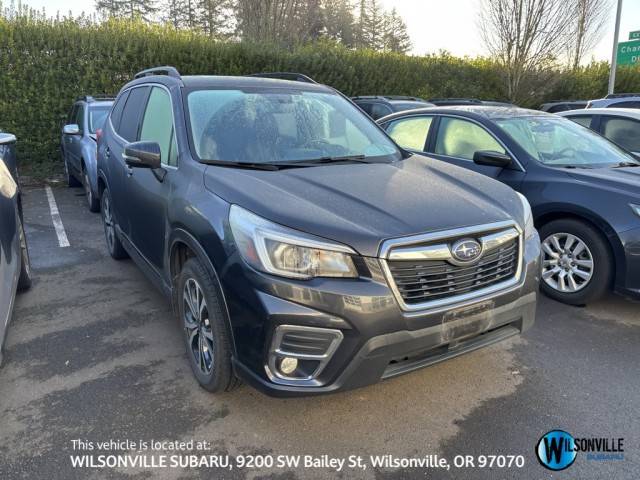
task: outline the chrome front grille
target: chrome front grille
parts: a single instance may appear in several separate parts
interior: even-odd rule
[[[464,302],[515,285],[519,279],[521,266],[522,248],[521,232],[517,226],[510,221],[494,224],[415,236],[402,239],[396,239],[385,242],[381,253],[383,269],[401,307],[406,310],[420,310]],[[483,246],[480,255],[472,261],[462,262],[456,259],[452,251],[457,242],[471,240]]]
[[[405,303],[411,304],[434,300],[470,292],[500,283],[514,276],[518,263],[518,242],[516,238],[503,246],[483,256],[480,261],[472,266],[455,266],[444,260],[426,261],[389,261],[388,265],[396,285]]]

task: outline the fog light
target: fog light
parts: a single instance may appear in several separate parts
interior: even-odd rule
[[[281,361],[279,367],[280,370],[283,374],[288,375],[292,374],[297,369],[298,365],[298,359],[291,357],[284,357]]]

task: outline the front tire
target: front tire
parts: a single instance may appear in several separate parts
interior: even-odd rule
[[[103,224],[105,233],[105,237],[109,253],[114,259],[119,260],[127,258],[129,257],[121,242],[117,232],[115,218],[113,214],[109,189],[105,189],[102,194],[101,199],[101,207]]]
[[[570,219],[554,220],[544,226],[539,230],[542,241],[542,261],[541,288],[546,295],[561,302],[572,305],[584,305],[600,298],[610,287],[613,270],[613,259],[610,249],[602,235],[590,225],[579,220]]]
[[[85,191],[85,195],[88,205],[89,210],[94,213],[100,212],[100,203],[99,199],[95,196],[93,192],[88,174],[85,167],[83,170],[83,182]]]
[[[240,383],[233,371],[231,360],[232,351],[230,334],[222,307],[218,284],[196,258],[190,258],[184,265],[177,279],[178,305],[177,310],[181,327],[183,328],[186,351],[191,368],[201,387],[213,393],[230,391]]]

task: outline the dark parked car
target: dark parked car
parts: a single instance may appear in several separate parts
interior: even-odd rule
[[[417,97],[391,95],[387,96],[362,96],[352,97],[352,101],[368,114],[374,120],[395,112],[433,106],[433,104]]]
[[[478,106],[435,108],[392,115],[378,121],[401,146],[486,175],[500,180],[526,196],[532,206],[534,218],[542,240],[543,252],[542,288],[551,297],[570,304],[583,304],[597,298],[610,287],[624,294],[640,296],[640,257],[637,252],[640,241],[640,166],[634,157],[608,140],[585,128],[559,116],[532,110]]]
[[[539,110],[550,113],[556,113],[571,110],[583,109],[587,107],[587,101],[577,100],[556,100],[546,103],[542,104],[539,108]]]
[[[96,96],[83,96],[75,102],[69,113],[61,134],[61,148],[68,185],[72,187],[83,186],[90,211],[98,212],[100,207],[97,186],[97,169],[96,165],[97,139],[97,133],[102,127],[113,102],[113,96]]]
[[[104,226],[109,253],[118,260],[129,255],[173,302],[193,372],[202,386],[212,392],[230,389],[239,377],[272,395],[294,395],[325,393],[369,384],[484,346],[525,330],[534,323],[539,267],[539,240],[532,223],[528,202],[509,188],[482,175],[404,152],[367,116],[340,93],[319,84],[251,77],[182,76],[173,68],[163,67],[141,72],[120,91],[99,143],[99,182]]]
[[[610,94],[601,99],[590,100],[585,108],[629,108],[636,109],[640,108],[640,93],[620,93],[616,94]]]
[[[31,273],[28,250],[23,226],[21,198],[18,183],[15,147],[16,139],[14,135],[0,132],[0,366],[3,359],[3,347],[5,342],[7,329],[11,318],[16,291],[28,288],[31,283]]]

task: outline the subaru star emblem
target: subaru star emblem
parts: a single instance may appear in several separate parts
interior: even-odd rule
[[[480,255],[482,251],[482,247],[480,243],[473,239],[463,239],[454,243],[451,247],[451,253],[454,259],[460,262],[467,263],[476,260]]]

